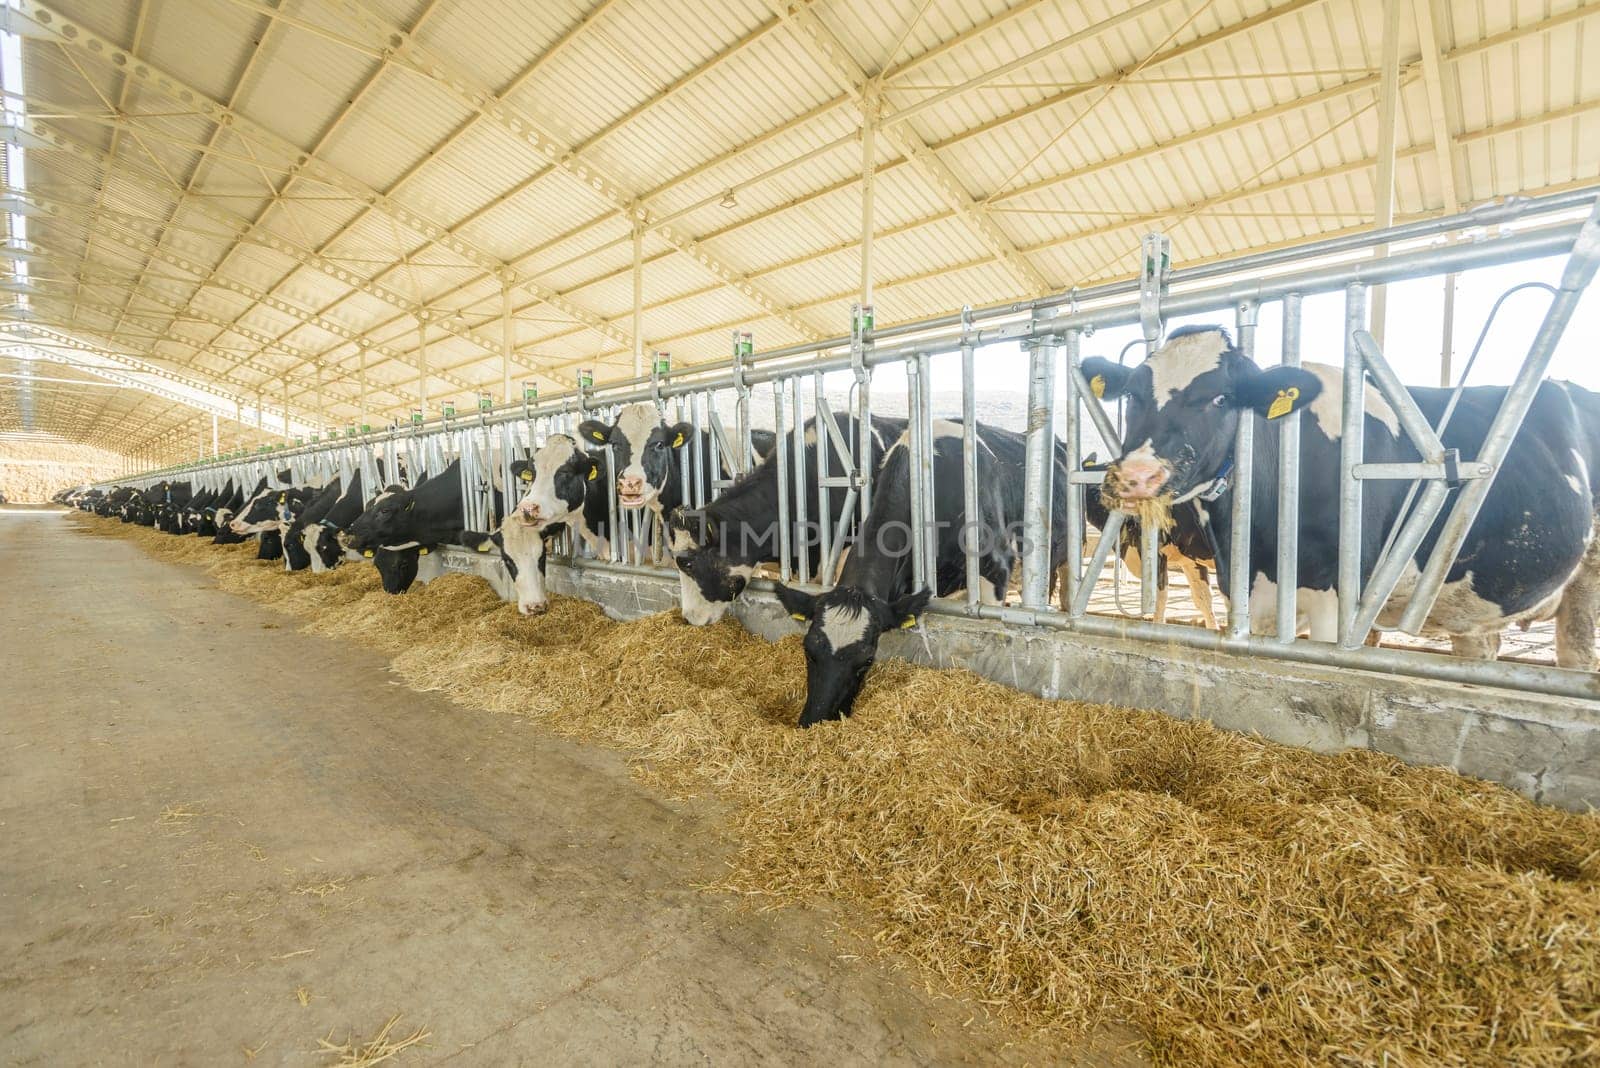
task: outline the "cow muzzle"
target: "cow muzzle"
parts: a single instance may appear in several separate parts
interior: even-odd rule
[[[618,493],[619,503],[626,508],[639,508],[646,502],[647,485],[643,477],[625,476],[618,479]]]
[[[525,501],[519,505],[515,515],[526,525],[536,525],[542,522],[544,518],[542,508],[536,503]]]
[[[1133,456],[1114,463],[1107,471],[1104,484],[1105,495],[1113,499],[1127,501],[1149,500],[1161,495],[1171,476],[1171,471],[1167,464],[1157,458]]]

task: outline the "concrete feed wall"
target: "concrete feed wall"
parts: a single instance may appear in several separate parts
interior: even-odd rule
[[[1567,700],[1494,687],[1462,685],[1366,671],[1338,669],[1113,638],[931,615],[921,630],[886,634],[882,652],[931,666],[963,668],[1041,696],[1159,710],[1181,719],[1203,718],[1223,727],[1326,753],[1356,748],[1386,752],[1415,765],[1440,766],[1509,786],[1536,801],[1567,808],[1600,807],[1600,702]],[[590,599],[617,619],[630,619],[677,607],[677,579],[631,570],[551,563],[546,577],[552,592]],[[509,601],[512,587],[498,558],[449,548],[422,559],[418,576],[424,582],[448,570],[483,575]],[[795,626],[771,595],[750,594],[736,607],[737,616],[750,631],[773,640],[796,631]]]

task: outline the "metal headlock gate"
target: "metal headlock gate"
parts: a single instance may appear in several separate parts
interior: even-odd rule
[[[850,334],[755,355],[749,334],[735,332],[729,358],[675,370],[662,358],[647,375],[594,387],[584,371],[575,389],[458,419],[441,419],[323,446],[277,451],[152,472],[106,484],[139,485],[178,475],[212,486],[281,469],[369,473],[380,459],[390,482],[402,460],[411,479],[460,459],[468,529],[495,524],[491,486],[516,486],[509,468],[555,432],[573,433],[581,419],[611,417],[623,404],[650,402],[664,418],[695,427],[682,449],[688,504],[700,508],[752,465],[754,423],[768,393],[778,466],[780,578],[813,589],[831,583],[853,527],[871,510],[870,433],[873,369],[899,363],[906,373],[905,412],[912,458],[913,569],[916,582],[931,585],[935,573],[933,429],[930,360],[949,355],[960,360],[963,491],[968,516],[976,512],[978,351],[995,343],[1021,343],[1029,364],[1020,590],[1004,605],[980,603],[976,539],[968,538],[965,600],[935,600],[929,611],[992,619],[998,626],[1056,628],[1093,635],[1580,698],[1600,698],[1600,679],[1588,672],[1365,646],[1365,640],[1430,528],[1445,517],[1397,628],[1419,632],[1523,420],[1574,309],[1600,263],[1600,188],[1532,198],[1515,198],[1466,213],[1175,270],[1165,238],[1152,234],[1141,245],[1141,270],[1130,280],[876,330],[870,308],[854,308]],[[1219,576],[1230,609],[1221,631],[1090,612],[1090,597],[1129,516],[1114,511],[1087,559],[1084,490],[1104,477],[1082,465],[1085,418],[1108,444],[1120,442],[1111,412],[1093,396],[1079,366],[1083,339],[1099,328],[1139,326],[1147,354],[1158,346],[1168,318],[1206,314],[1229,316],[1239,350],[1252,356],[1261,307],[1281,304],[1283,363],[1300,364],[1302,299],[1342,291],[1344,318],[1337,641],[1296,637],[1300,413],[1269,423],[1240,418],[1233,449],[1232,537],[1228,576]],[[1440,427],[1426,420],[1366,328],[1368,291],[1374,286],[1553,256],[1568,258],[1550,305],[1476,457],[1461,457],[1443,447]],[[1251,634],[1249,541],[1254,433],[1281,433],[1276,633]],[[1362,484],[1382,478],[1410,483],[1410,495],[1366,583],[1360,575]],[[1365,390],[1369,382],[1389,404],[1421,461],[1368,465],[1362,456]],[[1057,381],[1065,403],[1067,544],[1058,606],[1048,603]],[[581,560],[582,567],[631,569],[660,563],[644,524],[621,538],[613,491],[610,561]],[[1155,615],[1158,532],[1148,523],[1141,532],[1141,615]],[[830,373],[849,379],[845,400],[859,433],[848,436],[823,383]],[[724,473],[702,479],[701,448],[714,449]],[[820,515],[809,516],[807,494],[787,490],[816,485]],[[815,470],[807,470],[807,426],[818,442]],[[807,551],[814,538],[822,564],[814,575]],[[828,522],[836,492],[843,494],[840,521]]]

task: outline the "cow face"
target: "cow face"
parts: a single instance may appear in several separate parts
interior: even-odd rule
[[[680,610],[686,622],[696,626],[710,625],[720,620],[744,591],[754,571],[754,566],[730,563],[715,545],[716,533],[706,529],[704,514],[679,507],[672,510],[666,518],[667,537],[680,578]]]
[[[349,528],[346,540],[349,547],[361,551],[388,543],[396,543],[407,540],[403,535],[407,514],[415,508],[415,497],[412,491],[399,484],[392,484],[383,490]]]
[[[338,532],[326,525],[319,523],[307,527],[301,532],[300,539],[309,557],[311,567],[314,573],[321,573],[337,566],[344,557],[344,549],[339,540]]]
[[[550,436],[536,452],[530,465],[513,465],[513,472],[524,492],[520,501],[507,519],[507,525],[519,523],[538,528],[554,523],[569,522],[581,514],[591,485],[597,482],[601,473],[601,460],[580,447],[577,441],[563,433]]]
[[[840,586],[816,596],[778,585],[777,596],[792,618],[807,625],[804,647],[807,664],[807,700],[798,725],[802,727],[848,715],[875,658],[879,641],[884,631],[914,626],[927,606],[932,591],[924,589],[898,597],[891,604],[863,590]]]
[[[1180,503],[1211,486],[1229,465],[1239,414],[1252,413],[1274,420],[1310,404],[1323,388],[1317,376],[1297,368],[1277,367],[1263,371],[1236,349],[1224,328],[1206,326],[1173,330],[1163,347],[1138,367],[1123,367],[1102,358],[1084,359],[1081,369],[1093,392],[1102,399],[1127,398],[1127,425],[1120,457],[1108,466],[1102,494],[1108,505],[1137,512],[1139,502],[1167,499]]]
[[[229,521],[228,527],[234,534],[243,535],[258,533],[277,528],[279,521],[279,507],[287,502],[287,493],[266,491],[257,495],[240,510],[239,514]]]
[[[539,615],[548,611],[548,598],[545,583],[546,558],[545,533],[529,525],[508,519],[499,530],[488,534],[463,530],[456,540],[480,553],[498,551],[516,592],[518,611],[523,615]]]
[[[580,426],[580,434],[586,443],[611,446],[618,476],[617,481],[618,502],[624,508],[659,507],[656,501],[672,472],[672,451],[687,442],[693,426],[685,422],[670,426],[662,420],[652,403],[640,402],[623,407],[616,423],[609,425],[597,420],[586,420]]]
[[[379,572],[384,591],[390,594],[402,594],[412,585],[417,575],[421,550],[414,546],[401,549],[377,548],[374,553],[373,561]]]

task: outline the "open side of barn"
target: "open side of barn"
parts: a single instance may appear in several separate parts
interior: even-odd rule
[[[466,1063],[694,1061],[765,1063],[851,1058],[880,1063],[1038,1060],[967,1002],[930,996],[850,952],[828,911],[755,912],[696,888],[718,873],[724,848],[708,806],[668,804],[632,780],[618,755],[562,740],[519,718],[477,713],[404,688],[373,652],[298,633],[280,616],[218,590],[201,572],[151,559],[129,542],[79,533],[58,510],[0,512],[0,649],[6,650],[4,744],[0,746],[0,984],[8,1010],[0,1058],[10,1064],[82,1063],[110,1051],[137,1063],[303,1063],[322,1038],[371,1037],[397,1012],[396,1038],[425,1027],[428,1058]],[[1088,1054],[1095,1064],[1141,1063],[1110,1036]]]

